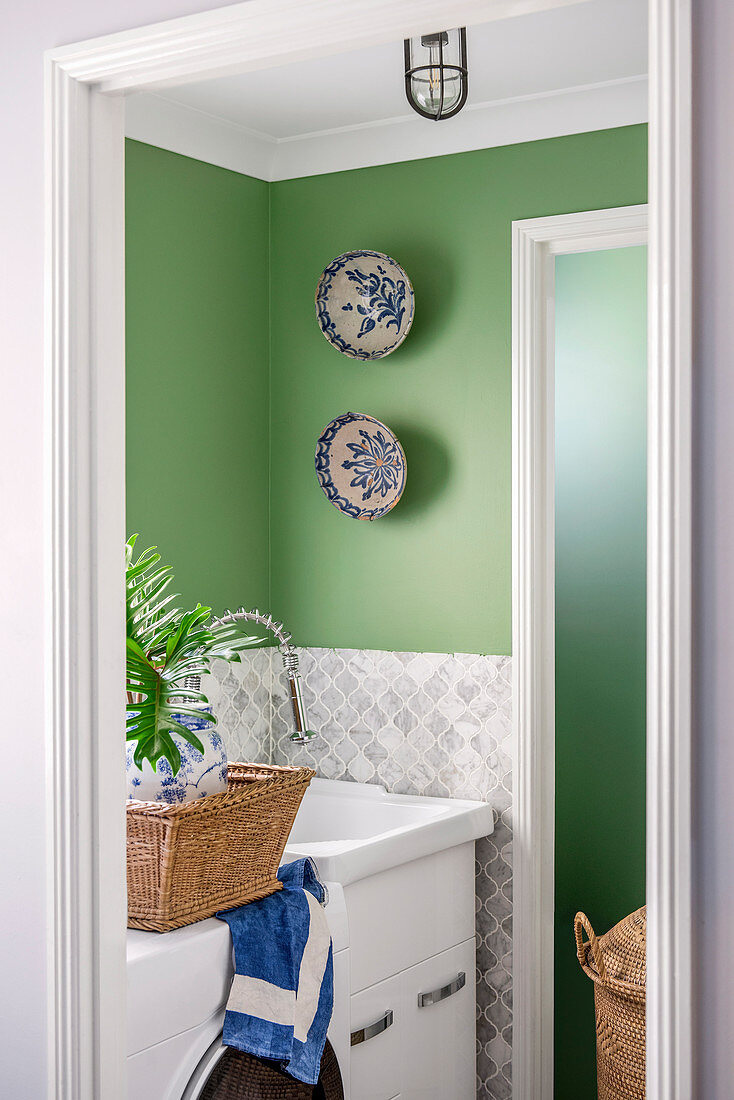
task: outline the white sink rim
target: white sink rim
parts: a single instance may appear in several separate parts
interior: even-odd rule
[[[363,784],[340,780],[313,779],[304,799],[316,798],[365,802],[377,811],[380,805],[389,805],[416,812],[416,822],[383,831],[366,838],[322,841],[288,840],[283,858],[284,862],[305,856],[313,857],[323,881],[339,882],[344,886],[382,871],[491,834],[494,829],[494,813],[490,804],[478,801],[387,793],[385,786],[374,784]]]

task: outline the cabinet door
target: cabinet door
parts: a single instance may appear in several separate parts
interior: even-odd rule
[[[397,975],[352,996],[350,1002],[351,1029],[350,1068],[351,1100],[390,1100],[400,1093],[402,1063],[404,1059],[402,1026],[404,1014],[400,1003],[401,989],[401,975]]]
[[[350,1055],[350,1021],[349,1004],[350,998],[349,949],[334,952],[333,961],[334,1001],[334,1010],[328,1031],[328,1038],[334,1049],[341,1071],[344,1093],[344,1100],[351,1100],[349,1075]]]
[[[475,942],[472,938],[403,972],[400,976],[403,1011],[401,1041],[404,1070],[401,1081],[401,1100],[474,1100],[476,1091],[475,1061],[476,999]]]
[[[475,929],[475,844],[468,842],[384,871],[346,886],[343,891],[348,912],[352,989],[355,993],[472,937]],[[384,921],[386,913],[390,915],[387,928]]]

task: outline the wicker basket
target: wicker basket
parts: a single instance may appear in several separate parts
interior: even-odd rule
[[[183,804],[131,801],[127,805],[127,849],[128,927],[163,932],[212,916],[217,910],[230,908],[269,895],[282,887],[275,875],[299,805],[315,771],[309,768],[233,763],[228,766],[228,791]]]
[[[595,984],[598,1100],[645,1100],[646,985],[646,908],[642,907],[621,921],[598,939],[587,917],[582,912],[576,915],[574,925],[578,959],[583,969]],[[589,937],[584,943],[583,932]]]

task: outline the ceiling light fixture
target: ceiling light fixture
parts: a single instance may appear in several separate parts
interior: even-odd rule
[[[420,116],[437,121],[448,119],[456,115],[466,103],[468,87],[466,40],[466,28],[455,29],[417,36],[404,41],[405,73],[405,89],[409,104]]]

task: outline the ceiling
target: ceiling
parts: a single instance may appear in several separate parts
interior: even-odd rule
[[[585,2],[468,28],[469,99],[466,110],[525,97],[540,97],[562,90],[630,81],[647,73],[647,0],[587,0]],[[403,119],[411,114],[404,97],[402,42],[398,42],[271,69],[165,89],[155,95],[278,142]]]

